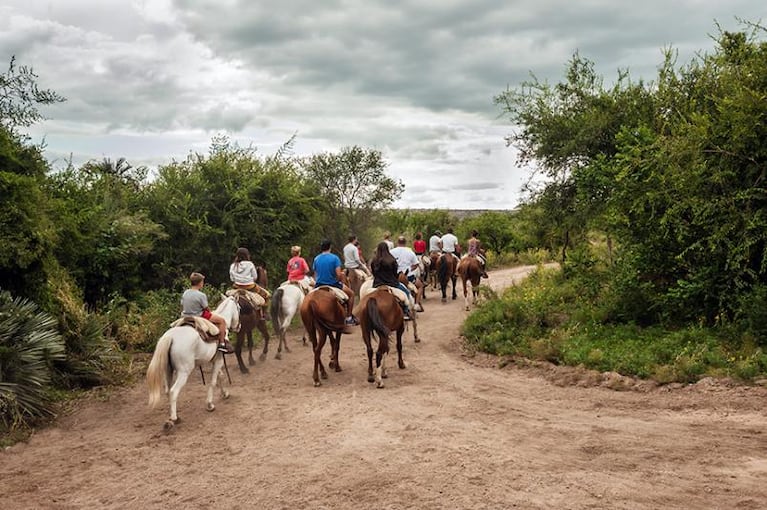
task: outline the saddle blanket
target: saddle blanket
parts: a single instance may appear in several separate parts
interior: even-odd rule
[[[193,326],[200,334],[204,341],[217,341],[219,333],[219,328],[211,322],[203,317],[193,316],[186,316],[178,319],[170,324],[170,328],[185,326]]]
[[[389,291],[401,303],[409,303],[410,306],[415,306],[415,302],[412,296],[408,296],[401,289],[388,286],[382,286],[375,288],[372,285],[372,279],[363,283],[363,284],[360,290],[360,299],[369,294],[377,290],[382,289]],[[415,287],[411,282],[408,287],[412,286],[413,293],[415,291]]]
[[[306,277],[304,279],[296,281],[286,281],[281,284],[280,287],[284,287],[292,285],[298,287],[303,291],[304,295],[308,294],[311,290],[314,282],[312,278]]]
[[[266,302],[264,298],[260,295],[254,292],[243,289],[230,289],[226,291],[226,296],[232,296],[236,295],[240,293],[246,297],[254,307],[254,308],[258,308],[264,306]]]
[[[336,298],[343,304],[344,304],[348,301],[348,297],[346,293],[341,289],[332,286],[326,285],[322,285],[317,287],[310,291],[310,294],[317,291],[321,289],[332,291]]]

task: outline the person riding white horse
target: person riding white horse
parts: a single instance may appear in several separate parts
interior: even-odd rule
[[[227,354],[232,354],[234,350],[227,337],[227,328],[223,317],[211,312],[206,294],[202,292],[205,280],[205,276],[197,272],[193,272],[190,276],[190,288],[186,289],[181,297],[182,315],[186,317],[198,316],[203,318],[214,324],[219,329],[219,337],[218,350]]]
[[[415,285],[416,289],[415,295],[417,311],[423,311],[421,300],[421,289],[423,286],[422,282],[417,278],[417,274],[419,266],[419,260],[415,253],[407,246],[407,242],[405,236],[399,236],[397,240],[397,245],[394,249],[390,250],[391,255],[396,259],[398,266],[397,270],[398,274],[402,274],[407,281]]]
[[[301,247],[297,245],[291,247],[291,257],[288,262],[286,267],[287,273],[287,281],[291,284],[297,285],[305,294],[308,293],[311,287],[310,282],[309,275],[311,271],[306,261],[301,255]]]

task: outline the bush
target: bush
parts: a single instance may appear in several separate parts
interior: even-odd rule
[[[65,358],[64,343],[56,329],[56,320],[49,315],[40,311],[34,303],[21,298],[14,298],[7,292],[0,292],[0,422],[6,432],[30,425],[40,418],[54,415],[50,397],[52,369],[52,364]]]

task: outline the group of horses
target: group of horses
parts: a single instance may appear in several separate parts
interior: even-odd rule
[[[295,315],[299,312],[304,328],[303,344],[309,337],[314,353],[313,378],[314,386],[321,386],[321,380],[328,377],[321,355],[325,343],[330,339],[331,351],[328,367],[340,373],[339,351],[342,334],[345,330],[346,308],[329,289],[320,288],[306,295],[300,287],[286,282],[276,289],[272,295],[269,313],[274,332],[278,339],[277,359],[281,359],[282,348],[290,352],[286,339],[286,333]],[[168,393],[170,404],[170,418],[164,425],[167,431],[178,422],[177,405],[178,395],[195,367],[201,363],[212,362],[211,380],[207,390],[206,409],[214,411],[213,396],[215,387],[219,385],[222,398],[228,398],[228,391],[218,380],[225,365],[224,354],[218,351],[216,342],[205,342],[194,328],[181,326],[171,328],[159,339],[147,371],[150,406],[157,405],[163,392]],[[368,381],[383,389],[391,334],[395,333],[399,369],[406,368],[402,353],[402,339],[407,323],[401,306],[395,295],[386,287],[372,288],[372,279],[356,281],[350,278],[359,301],[355,308],[368,358]],[[266,360],[270,338],[265,318],[252,305],[243,292],[223,297],[214,312],[223,318],[229,331],[237,332],[235,353],[240,371],[246,373],[250,372],[242,357],[242,349],[247,339],[249,365],[255,365],[253,331],[258,330],[265,341],[260,360]],[[460,260],[450,254],[435,254],[430,265],[422,265],[422,274],[426,276],[423,288],[440,289],[445,303],[448,282],[452,281],[452,300],[457,298],[455,287],[457,278],[461,277],[466,310],[470,308],[470,297],[476,300],[482,269],[475,257],[465,257]],[[268,288],[266,271],[259,267],[259,285]],[[412,322],[415,342],[419,342],[416,314],[412,313]]]

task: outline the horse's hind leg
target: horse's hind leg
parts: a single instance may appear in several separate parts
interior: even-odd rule
[[[237,333],[237,344],[235,348],[235,353],[239,369],[244,374],[248,374],[249,370],[243,361],[242,356],[242,348],[246,335],[242,330]]]
[[[339,355],[340,349],[340,345],[341,333],[340,332],[333,334],[332,332],[331,334],[332,358],[334,363],[331,367],[337,372],[341,372],[342,370],[340,366]]]
[[[320,329],[319,333],[319,337],[316,342],[312,336],[312,341],[314,348],[314,359],[313,378],[315,387],[321,386],[320,377],[323,379],[327,379],[327,374],[324,366],[321,361],[321,352],[326,340],[326,332]]]
[[[171,387],[169,393],[170,414],[169,421],[165,426],[166,429],[170,428],[178,421],[177,408],[177,400],[181,390],[185,385],[190,374],[190,371],[186,370],[177,371],[177,376],[175,382]]]
[[[398,367],[401,369],[405,369],[406,365],[403,359],[403,355],[402,353],[403,349],[402,338],[404,331],[404,326],[397,331],[396,344],[398,356]]]

